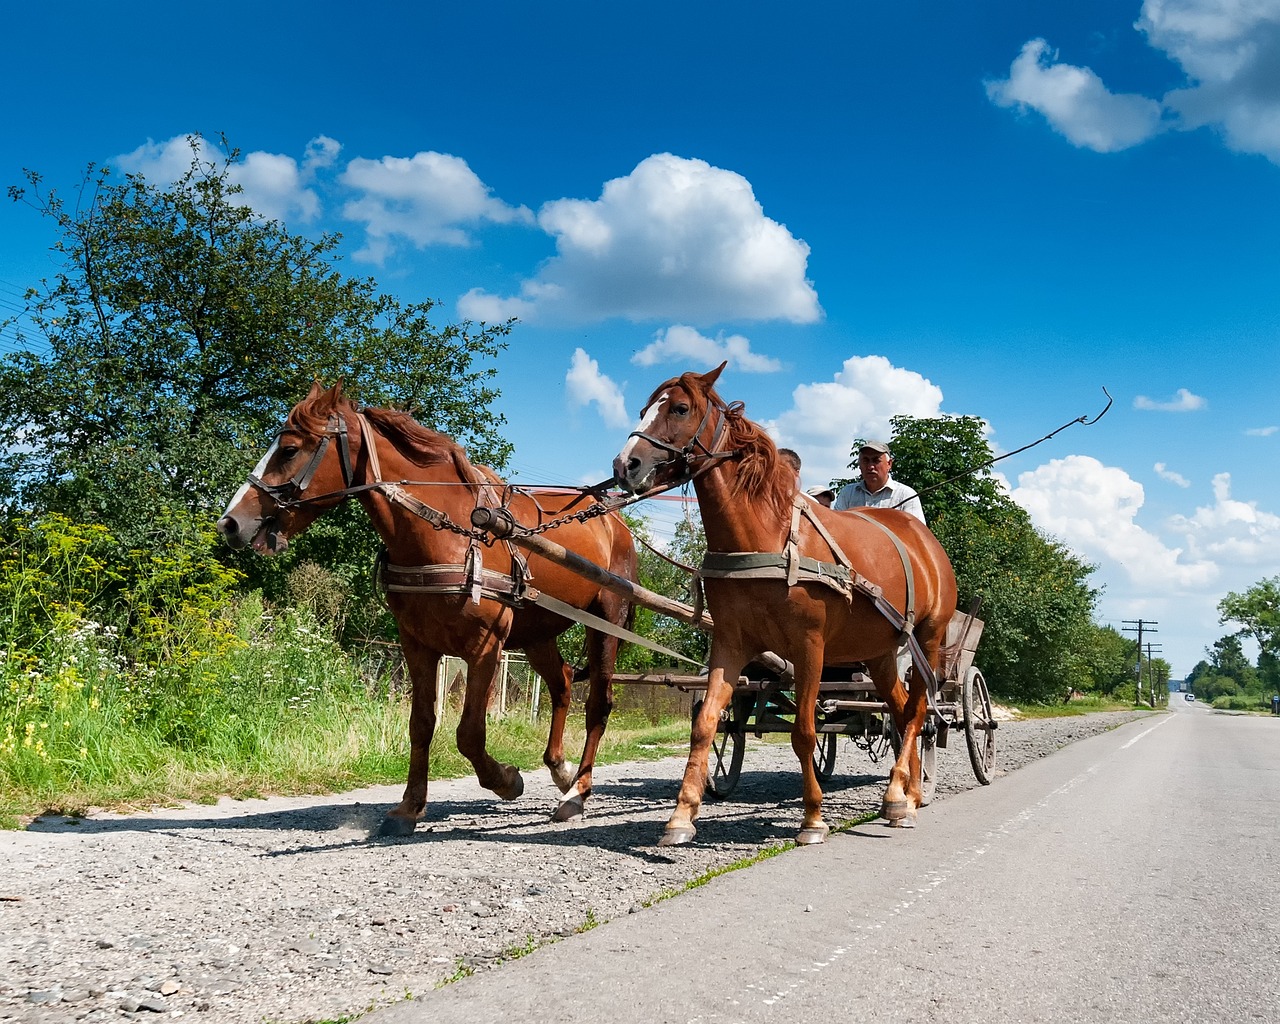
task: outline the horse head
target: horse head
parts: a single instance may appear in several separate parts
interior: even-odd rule
[[[672,487],[688,481],[698,470],[699,463],[717,453],[728,423],[728,409],[714,390],[714,384],[727,364],[723,364],[703,375],[690,371],[666,381],[655,389],[642,410],[638,428],[629,435],[625,445],[613,462],[616,483],[629,494]]]
[[[282,553],[290,538],[305,530],[320,514],[344,500],[353,478],[348,436],[348,420],[359,419],[357,408],[343,396],[340,383],[327,390],[316,380],[307,396],[290,411],[278,435],[216,523],[218,532],[231,547],[239,549],[251,544],[260,553]]]

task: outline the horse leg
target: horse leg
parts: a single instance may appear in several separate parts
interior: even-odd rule
[[[500,763],[489,754],[486,748],[486,717],[498,670],[502,647],[497,641],[486,646],[480,653],[467,659],[468,670],[464,704],[456,735],[458,751],[472,763],[480,784],[505,800],[514,800],[522,794],[525,785],[519,771],[515,766]]]
[[[586,704],[586,735],[579,767],[571,789],[567,791],[553,816],[558,822],[585,816],[585,804],[591,792],[592,774],[595,758],[613,706],[612,678],[619,642],[616,638],[591,630],[587,630],[587,643],[590,677],[590,686]]]
[[[437,677],[440,653],[423,646],[405,631],[400,641],[411,681],[412,690],[409,727],[410,747],[410,761],[406,788],[401,802],[386,814],[380,829],[382,835],[407,836],[413,833],[416,823],[425,813],[428,789],[429,749],[436,724]]]
[[[563,740],[567,717],[571,702],[572,669],[565,662],[559,652],[556,641],[552,639],[526,646],[525,653],[530,665],[546,683],[552,706],[551,725],[542,761],[549,770],[553,781],[561,793],[568,792],[574,780],[575,768],[565,760]]]
[[[791,735],[791,744],[800,764],[802,776],[802,796],[804,811],[801,829],[795,841],[802,846],[823,843],[830,831],[821,814],[822,792],[812,757],[816,746],[816,707],[821,671],[821,656],[813,657],[814,652],[807,646],[798,658],[793,660],[796,713]]]
[[[890,654],[868,661],[868,669],[879,693],[886,703],[900,739],[897,755],[882,802],[881,817],[896,827],[913,827],[921,798],[918,740],[923,722],[923,685],[916,694],[914,683],[910,693],[899,677],[895,655]]]
[[[718,729],[721,713],[732,698],[733,686],[741,672],[745,659],[721,663],[717,661],[713,645],[712,664],[707,681],[707,688],[700,712],[692,724],[689,756],[676,804],[658,844],[662,846],[680,845],[690,842],[696,835],[695,822],[699,812],[707,781],[709,756],[712,743]]]

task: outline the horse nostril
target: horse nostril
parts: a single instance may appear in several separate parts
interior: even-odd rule
[[[627,463],[627,468],[628,472],[633,472],[638,469],[640,465],[640,461],[638,457],[632,456]]]
[[[216,529],[219,534],[228,539],[235,537],[238,533],[238,524],[236,520],[229,516],[223,516],[216,522]]]

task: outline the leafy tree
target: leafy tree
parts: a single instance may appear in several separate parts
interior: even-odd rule
[[[1095,625],[1091,639],[1087,642],[1082,653],[1085,675],[1077,689],[1110,696],[1127,687],[1132,687],[1137,653],[1137,642],[1125,637],[1113,627]]]
[[[337,270],[337,235],[309,241],[257,216],[244,204],[229,177],[237,152],[216,163],[193,137],[191,165],[176,183],[163,189],[134,174],[118,180],[108,168],[88,167],[77,202],[69,205],[34,172],[8,194],[53,221],[60,235],[52,249],[63,262],[58,274],[27,292],[28,314],[39,341],[19,332],[20,351],[0,361],[0,427],[23,444],[8,452],[15,500],[26,509],[61,512],[77,520],[104,522],[125,544],[154,544],[161,509],[177,506],[201,517],[218,511],[290,407],[305,394],[312,379],[343,380],[364,402],[412,408],[428,423],[463,440],[479,460],[501,466],[511,449],[498,433],[503,418],[491,410],[493,366],[486,365],[504,346],[511,324],[431,326],[432,302],[405,305],[379,292],[371,279],[346,278]]]
[[[1257,642],[1261,653],[1273,659],[1280,656],[1280,575],[1256,583],[1241,594],[1230,592],[1217,604],[1221,623],[1235,622],[1240,624],[1245,632]]]
[[[1024,511],[1006,495],[986,464],[993,459],[983,421],[975,417],[917,418],[897,415],[893,420],[894,476],[920,491],[929,524],[950,557],[957,578],[960,606],[967,609],[975,599],[981,599],[985,627],[978,659],[995,692],[1009,697],[1039,701],[1059,701],[1071,690],[1093,684],[1113,644],[1099,633],[1091,618],[1098,593],[1087,584],[1094,569],[1060,544],[1039,534]]]

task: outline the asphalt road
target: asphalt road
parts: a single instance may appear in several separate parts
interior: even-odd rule
[[[1217,715],[1174,694],[1169,715],[1140,721],[1070,746],[995,782],[925,809],[915,830],[889,830],[878,822],[718,878],[701,888],[365,1018],[372,1024],[558,1022],[749,1022],[841,1019],[886,1022],[1254,1022],[1280,1019],[1280,718]]]

